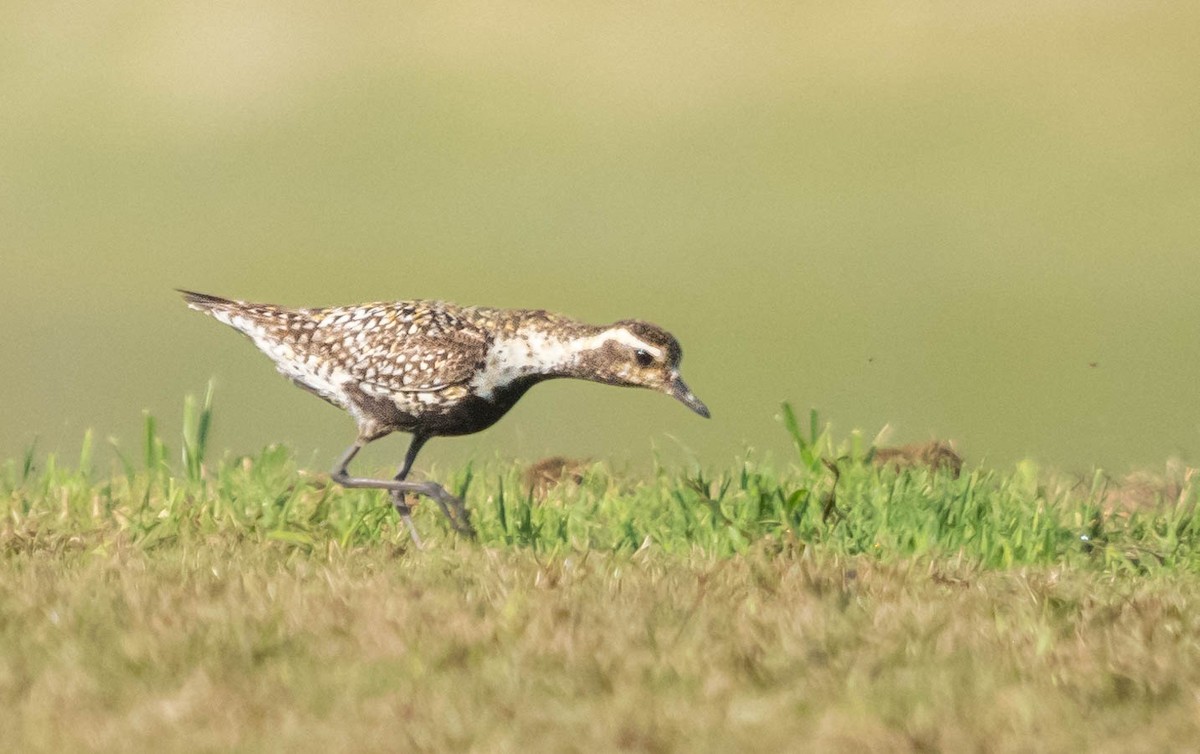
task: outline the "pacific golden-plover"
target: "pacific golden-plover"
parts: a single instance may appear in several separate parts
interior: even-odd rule
[[[638,320],[624,320],[598,327],[545,311],[461,306],[439,301],[407,301],[309,309],[243,302],[181,290],[188,305],[244,333],[295,383],[350,413],[358,424],[358,437],[337,461],[331,478],[344,487],[388,490],[415,543],[421,544],[405,496],[409,492],[434,499],[457,532],[474,535],[464,503],[437,483],[406,480],[419,449],[432,437],[463,435],[481,431],[498,421],[535,383],[566,376],[614,385],[650,388],[671,395],[706,419],[710,412],[685,384],[678,373],[682,351],[676,339],[658,326]],[[394,431],[411,432],[412,440],[398,473],[391,480],[351,477],[347,466],[364,445]]]

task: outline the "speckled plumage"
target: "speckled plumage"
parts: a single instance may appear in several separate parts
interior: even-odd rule
[[[646,387],[668,393],[705,417],[709,412],[679,378],[678,365],[682,353],[676,338],[655,325],[630,319],[605,326],[592,326],[548,311],[465,307],[438,301],[408,301],[328,308],[301,309],[236,301],[181,290],[190,308],[204,312],[244,333],[274,361],[278,370],[297,384],[353,414],[359,428],[358,439],[335,473],[335,480],[347,481],[346,465],[360,446],[396,430],[412,433],[414,439],[404,466],[393,482],[402,483],[418,450],[429,437],[469,434],[487,428],[504,415],[531,386],[548,378],[571,377],[619,385]],[[394,483],[390,488],[399,509],[407,511]],[[429,493],[405,483],[405,490]]]

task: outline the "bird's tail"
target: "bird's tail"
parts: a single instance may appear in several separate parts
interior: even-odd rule
[[[227,309],[238,308],[246,304],[212,295],[181,289],[176,289],[183,297],[188,306],[195,310],[210,313],[217,309]]]
[[[183,296],[189,308],[199,311],[250,336],[262,348],[266,348],[266,343],[279,336],[279,329],[285,330],[296,313],[285,308],[271,305],[250,303],[181,289],[177,289]]]
[[[314,392],[323,398],[343,408],[347,405],[340,387],[330,382],[328,373],[312,367],[306,359],[315,353],[310,332],[314,325],[309,310],[294,309],[268,304],[244,302],[201,293],[178,289],[189,307],[206,314],[248,336],[259,349],[274,361],[278,370],[301,386]]]

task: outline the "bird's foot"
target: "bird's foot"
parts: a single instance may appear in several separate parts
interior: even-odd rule
[[[411,517],[411,508],[406,498],[406,492],[410,491],[432,498],[438,505],[456,532],[471,538],[476,537],[476,532],[470,522],[470,515],[463,501],[450,493],[442,486],[432,482],[414,484],[410,482],[413,486],[405,489],[391,489],[393,505],[406,522],[415,542],[421,544]]]
[[[470,522],[469,514],[462,500],[446,491],[443,487],[433,482],[414,482],[400,479],[384,480],[354,477],[348,475],[343,462],[332,475],[332,480],[347,488],[384,489],[391,493],[393,505],[405,520],[416,543],[420,541],[411,519],[411,508],[403,497],[404,493],[410,492],[432,498],[447,517],[455,531],[466,536],[475,537],[475,531]]]
[[[432,482],[426,482],[420,492],[435,501],[449,521],[453,529],[458,533],[471,538],[476,538],[476,532],[470,521],[470,515],[462,499],[450,493],[442,486]]]

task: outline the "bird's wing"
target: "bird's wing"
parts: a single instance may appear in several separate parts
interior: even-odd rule
[[[312,339],[338,366],[364,387],[386,392],[433,392],[468,382],[483,364],[491,342],[489,334],[449,307],[433,302],[404,302],[309,311],[314,323]]]

